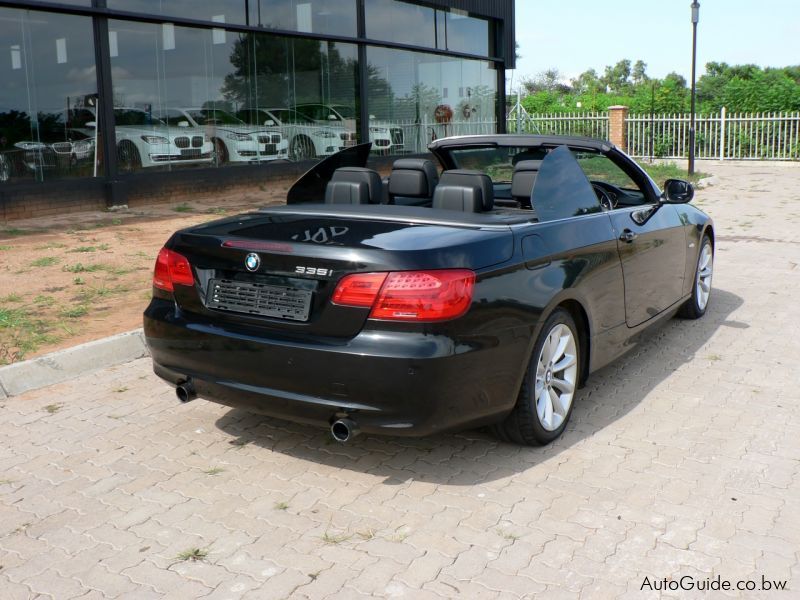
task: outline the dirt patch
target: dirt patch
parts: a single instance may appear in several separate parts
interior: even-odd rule
[[[265,193],[257,195],[221,195],[214,198],[176,204],[163,204],[134,210],[76,213],[45,219],[15,221],[12,225],[0,226],[0,364],[6,364],[84,342],[140,327],[142,312],[150,299],[153,264],[158,251],[175,230],[275,203],[273,194]]]

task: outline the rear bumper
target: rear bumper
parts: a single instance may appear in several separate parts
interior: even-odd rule
[[[517,335],[493,337],[484,334],[471,340],[411,332],[363,332],[351,339],[311,344],[228,331],[215,324],[189,321],[170,301],[154,300],[144,313],[144,331],[157,375],[172,385],[191,379],[200,398],[272,416],[324,427],[347,415],[365,432],[415,436],[497,422],[514,407],[528,341]]]

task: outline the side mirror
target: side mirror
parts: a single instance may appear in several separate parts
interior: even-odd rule
[[[338,119],[338,117],[334,114],[329,114],[328,120],[331,121],[337,121]]]
[[[372,120],[376,119],[376,116],[372,114],[370,114],[369,117],[370,120]]]
[[[94,121],[89,121],[85,123],[85,127],[95,129],[96,127],[96,122]]]
[[[264,121],[263,125],[266,126],[271,127],[276,126],[276,125],[275,121],[271,119],[268,119]]]
[[[667,203],[677,204],[688,203],[694,198],[694,188],[692,184],[685,180],[673,179],[667,179],[664,184],[664,191],[662,197]]]
[[[185,128],[190,126],[189,122],[186,120],[181,120],[177,122],[177,126],[181,128]]]

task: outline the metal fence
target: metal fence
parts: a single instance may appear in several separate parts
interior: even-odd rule
[[[608,139],[609,118],[607,113],[590,112],[578,113],[528,113],[523,110],[518,112],[512,111],[507,120],[507,129],[509,133],[519,132],[546,135],[574,135]]]
[[[773,160],[800,160],[800,112],[782,113],[729,114],[724,108],[717,114],[696,116],[696,157],[700,159]],[[690,116],[686,114],[628,114],[626,122],[627,153],[638,158],[667,158],[678,159],[688,157]],[[532,114],[514,107],[506,120],[508,131],[540,134],[579,135],[609,139],[609,119],[607,113],[570,113]]]
[[[800,160],[800,113],[764,113],[728,114],[724,108],[719,114],[697,116],[695,130],[695,154],[698,159],[775,160]],[[690,115],[686,114],[668,115],[629,115],[627,119],[627,150],[630,155],[641,157],[684,158],[688,156]]]

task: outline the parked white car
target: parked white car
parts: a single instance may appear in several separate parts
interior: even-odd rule
[[[213,143],[215,160],[219,164],[229,162],[261,162],[288,158],[289,143],[280,132],[274,128],[270,129],[260,126],[248,125],[228,112],[219,109],[203,108],[180,108],[167,110],[157,116],[170,126],[183,120],[188,120],[192,126],[202,128]]]
[[[158,166],[172,162],[184,164],[211,164],[213,157],[213,145],[210,139],[202,129],[195,127],[187,120],[181,120],[170,126],[147,111],[138,108],[126,107],[114,108],[117,153],[120,169],[129,171]],[[88,107],[71,111],[70,121],[73,127],[93,136],[96,126],[95,108]]]
[[[338,124],[355,131],[357,117],[355,108],[346,105],[313,103],[307,103],[295,106],[297,111],[319,123]],[[379,121],[370,116],[369,138],[373,145],[372,151],[384,153],[398,153],[404,150],[404,130],[395,124]]]
[[[331,155],[345,148],[356,144],[357,137],[355,131],[346,129],[340,125],[322,125],[292,109],[282,108],[246,108],[237,112],[237,116],[248,124],[269,127],[277,126],[289,142],[289,157],[293,160],[300,160]]]

